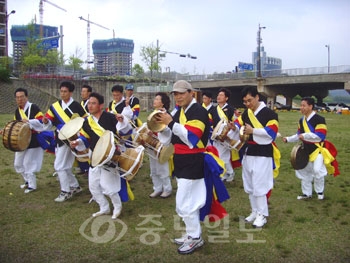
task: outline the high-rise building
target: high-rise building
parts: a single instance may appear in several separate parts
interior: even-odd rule
[[[24,51],[24,47],[28,46],[28,40],[30,36],[34,40],[38,40],[40,37],[40,24],[31,24],[29,25],[13,25],[10,30],[11,38],[13,45],[13,52],[14,68],[17,68],[21,60]],[[40,42],[38,48],[45,50],[56,48],[58,48],[59,37],[58,28],[50,26],[43,25],[43,33],[42,37],[44,40]]]
[[[117,75],[122,76],[127,75],[131,75],[132,63],[132,56],[134,49],[134,44],[133,40],[128,39],[116,38],[105,40],[94,40],[92,45],[94,57],[94,64],[96,71],[98,75]]]
[[[7,13],[7,1],[0,0],[0,57],[3,57],[9,55],[7,54],[8,50],[8,42],[7,37],[8,27],[7,29],[8,23],[8,16],[11,15]],[[11,12],[12,13],[15,11]]]
[[[273,74],[276,74],[280,72],[282,68],[282,59],[273,57],[269,57],[265,51],[263,46],[261,46],[260,49],[260,58],[262,75],[265,76]],[[254,66],[255,70],[257,70],[258,52],[253,52],[252,55],[252,59]]]

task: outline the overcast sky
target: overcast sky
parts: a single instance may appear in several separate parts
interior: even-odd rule
[[[282,69],[317,67],[328,67],[328,49],[324,46],[330,44],[330,66],[350,65],[350,0],[252,0],[248,1],[236,0],[49,0],[68,11],[64,12],[50,4],[44,2],[44,25],[57,26],[63,25],[64,41],[63,50],[66,58],[74,54],[77,47],[83,51],[82,60],[86,60],[87,44],[87,22],[80,20],[79,15],[87,20],[89,14],[90,21],[111,29],[107,30],[92,24],[90,26],[91,46],[94,39],[113,39],[113,29],[117,38],[133,39],[135,46],[133,57],[133,64],[138,63],[145,66],[139,55],[141,47],[155,44],[159,40],[161,50],[179,53],[189,53],[198,59],[182,58],[174,54],[168,54],[161,64],[164,72],[166,67],[181,73],[199,74],[232,71],[239,62],[252,62],[252,52],[256,50],[259,23],[266,28],[261,31],[262,43],[268,56],[282,58]],[[8,0],[8,11],[17,10],[9,18],[9,28],[13,25],[27,25],[35,16],[39,25],[39,0]],[[12,43],[8,52],[12,55]]]

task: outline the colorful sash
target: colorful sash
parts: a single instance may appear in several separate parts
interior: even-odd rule
[[[179,119],[179,123],[185,126],[188,131],[188,139],[191,143],[193,145],[198,149],[203,149],[205,148],[203,142],[199,139],[203,132],[205,128],[205,124],[202,121],[198,120],[191,120],[187,122],[187,119],[185,115],[184,110],[185,109],[181,108]]]
[[[317,146],[317,147],[314,152],[312,152],[309,156],[309,160],[310,162],[315,161],[315,160],[320,152],[322,154],[327,171],[328,174],[332,174],[335,176],[339,174],[338,165],[337,161],[335,160],[336,154],[336,149],[333,144],[328,141],[327,141],[326,145],[330,146],[327,148],[334,148],[335,150],[334,154],[332,155],[330,151],[325,147],[324,142],[316,143],[313,144]],[[308,133],[314,132],[310,128],[310,127],[305,117],[303,119],[303,127],[305,132]]]
[[[280,162],[281,155],[279,150],[277,147],[277,146],[273,140],[272,144],[273,148],[273,174],[275,179],[279,174]],[[264,127],[259,121],[256,117],[251,109],[248,109],[248,117],[255,128],[264,128]],[[266,125],[266,126],[270,126],[274,125],[278,127],[278,122],[275,120],[270,120]],[[276,136],[275,132],[273,137],[272,135],[271,137],[273,138],[277,137]],[[272,131],[269,132],[272,133]]]

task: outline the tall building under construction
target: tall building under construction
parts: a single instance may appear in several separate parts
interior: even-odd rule
[[[105,76],[112,75],[118,75],[120,76],[131,75],[132,63],[132,56],[134,49],[134,44],[133,40],[128,39],[116,38],[105,40],[94,40],[92,45],[94,57],[94,64],[97,74]]]
[[[16,69],[20,63],[25,48],[28,44],[29,39],[36,41],[40,39],[40,24],[32,24],[30,25],[13,25],[10,30],[11,38],[13,45],[13,56],[14,68]],[[38,42],[38,48],[45,50],[53,49],[53,48],[57,49],[59,45],[59,37],[58,28],[50,26],[43,25],[43,34],[42,38],[45,39]]]

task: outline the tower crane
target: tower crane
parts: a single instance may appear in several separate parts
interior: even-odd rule
[[[89,16],[88,14],[88,19],[86,19],[81,16],[80,15],[79,19],[87,22],[87,68],[89,68],[90,58],[90,24],[92,24],[98,26],[107,30],[111,30],[108,28],[103,26],[89,20]]]
[[[42,3],[48,3],[57,8],[63,10],[61,11],[67,12],[67,10],[47,0],[40,0],[39,5],[40,22],[40,38],[44,37],[43,36],[43,14],[44,10],[43,6],[44,4]]]

